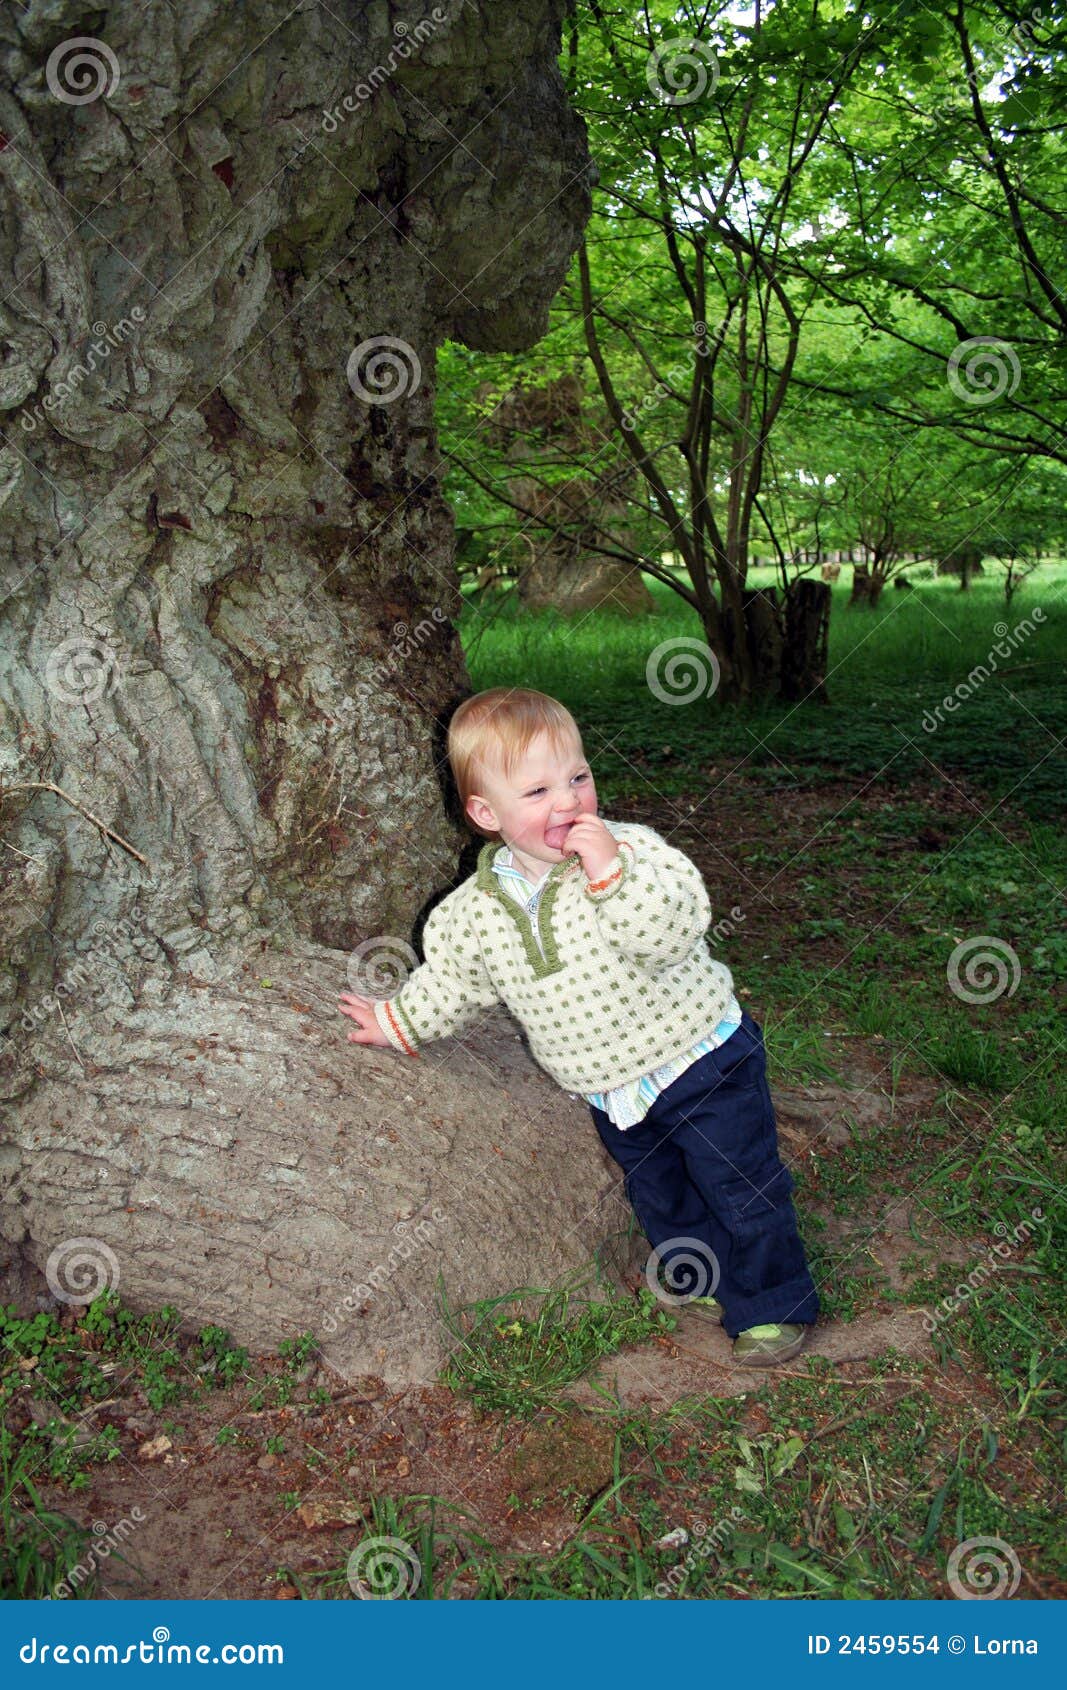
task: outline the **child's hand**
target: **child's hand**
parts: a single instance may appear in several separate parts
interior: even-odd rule
[[[618,842],[600,818],[585,814],[572,824],[565,841],[565,854],[578,853],[588,880],[598,880],[618,853]]]
[[[388,1047],[389,1041],[381,1030],[376,1019],[372,1000],[350,993],[343,993],[338,1004],[341,1013],[347,1015],[357,1023],[359,1030],[350,1032],[347,1036],[349,1042]]]

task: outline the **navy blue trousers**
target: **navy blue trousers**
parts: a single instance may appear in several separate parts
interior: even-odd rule
[[[764,1041],[761,1026],[743,1010],[742,1023],[721,1046],[699,1058],[657,1097],[642,1122],[620,1131],[601,1109],[589,1106],[604,1147],[625,1172],[625,1191],[644,1233],[663,1264],[666,1277],[678,1294],[714,1295],[723,1307],[723,1326],[731,1338],[751,1326],[767,1323],[813,1323],[820,1307],[797,1228],[791,1195],[796,1182],[779,1157],[775,1116],[767,1080]]]

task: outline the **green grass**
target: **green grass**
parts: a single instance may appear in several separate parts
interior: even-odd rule
[[[442,1319],[456,1342],[442,1379],[448,1386],[469,1395],[480,1409],[500,1411],[517,1418],[529,1418],[556,1402],[563,1387],[582,1376],[601,1357],[675,1328],[677,1320],[645,1289],[636,1299],[597,1286],[593,1274],[551,1289],[522,1288],[500,1297],[478,1300],[460,1307],[451,1306],[442,1282],[438,1284]],[[599,1290],[599,1300],[590,1300],[594,1289]]]
[[[77,1564],[91,1535],[65,1515],[44,1505],[34,1482],[37,1465],[37,1448],[33,1441],[18,1438],[4,1420],[0,1418],[0,1600],[40,1599],[50,1594]],[[91,1595],[92,1578],[76,1586],[77,1595]]]
[[[287,1400],[296,1374],[307,1363],[314,1340],[309,1332],[278,1347],[283,1372],[262,1377],[251,1370],[248,1355],[221,1326],[205,1326],[193,1337],[179,1336],[180,1314],[170,1305],[144,1313],[133,1312],[112,1290],[105,1290],[91,1303],[75,1326],[64,1325],[47,1311],[21,1317],[13,1306],[0,1306],[0,1526],[0,1599],[37,1598],[53,1590],[79,1561],[92,1537],[61,1512],[44,1504],[40,1492],[44,1483],[59,1484],[72,1494],[88,1489],[93,1468],[116,1461],[120,1453],[120,1430],[94,1408],[115,1395],[117,1385],[136,1389],[157,1414],[179,1401],[194,1405],[208,1390],[246,1382],[261,1396]],[[91,1596],[96,1578],[91,1555],[75,1594]],[[170,1420],[164,1424],[169,1434],[185,1434]],[[31,1416],[26,1405],[31,1396],[39,1412]]]
[[[1050,825],[1067,783],[1067,760],[1056,744],[1067,732],[1067,691],[1061,683],[1067,658],[1067,563],[1043,564],[1006,612],[999,577],[992,570],[964,595],[952,580],[919,580],[911,593],[887,592],[875,610],[849,608],[847,581],[832,587],[827,704],[764,705],[745,711],[720,708],[714,696],[687,703],[661,702],[648,687],[645,666],[660,643],[680,637],[703,639],[699,617],[663,583],[649,582],[655,613],[633,618],[602,612],[569,618],[553,612],[526,612],[508,589],[466,603],[460,630],[474,687],[527,684],[558,698],[572,710],[583,733],[605,811],[646,791],[674,797],[722,777],[716,758],[743,758],[747,773],[775,789],[818,775],[869,775],[885,767],[884,778],[902,787],[917,778],[935,777],[934,765],[966,777],[996,797],[1006,794],[1037,821]],[[1013,631],[1036,606],[1045,617],[989,678],[929,733],[923,719],[990,654],[1000,622]],[[752,585],[773,585],[773,572],[757,570]]]

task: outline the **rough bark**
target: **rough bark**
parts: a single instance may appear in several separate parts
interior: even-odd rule
[[[555,64],[565,0],[453,0],[296,7],[274,0],[157,8],[53,2],[0,12],[0,238],[2,622],[0,653],[0,1091],[7,1108],[3,1234],[37,1266],[71,1233],[94,1232],[123,1263],[122,1288],[133,1298],[163,1294],[169,1277],[250,1337],[287,1330],[322,1271],[321,1257],[292,1248],[292,1296],[285,1306],[210,1254],[217,1236],[300,1228],[326,1206],[355,1216],[365,1260],[377,1261],[395,1220],[389,1190],[362,1211],[352,1197],[375,1125],[374,1058],[345,1044],[334,1000],[346,983],[346,952],[394,934],[402,946],[429,895],[454,881],[461,835],[442,805],[442,728],[450,706],[470,687],[452,620],[458,609],[451,515],[441,496],[433,422],[434,350],[446,336],[486,349],[521,349],[537,339],[588,212],[588,155]],[[313,1070],[295,1011],[262,1012],[295,957],[318,959],[319,985],[305,1013],[323,1050]],[[476,1109],[448,1154],[480,1168],[485,1145]],[[310,1135],[327,1130],[337,1171],[329,1191]],[[475,1256],[453,1290],[483,1294],[486,1260]],[[544,1237],[566,1218],[549,1205],[529,1229]],[[537,1277],[523,1238],[509,1267]],[[371,1316],[355,1349],[380,1349]],[[426,1145],[423,1195],[433,1192],[434,1152]],[[80,68],[69,43],[91,36]]]

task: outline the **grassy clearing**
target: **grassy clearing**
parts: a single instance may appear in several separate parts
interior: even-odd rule
[[[508,590],[468,602],[461,631],[474,687],[523,683],[566,702],[581,726],[606,812],[626,798],[693,796],[723,777],[715,759],[742,759],[749,775],[780,791],[800,778],[872,774],[879,769],[897,786],[934,775],[937,767],[969,777],[995,797],[1011,793],[1014,804],[1039,820],[1053,817],[1067,783],[1062,742],[1067,724],[1067,694],[1062,684],[1067,655],[1067,563],[1042,565],[1006,611],[999,574],[978,579],[966,595],[949,579],[918,579],[911,593],[888,591],[874,610],[849,608],[847,583],[834,584],[830,626],[829,705],[768,705],[743,712],[721,710],[713,696],[687,703],[659,701],[646,684],[646,664],[663,641],[703,638],[699,618],[668,586],[649,582],[656,612],[638,619],[600,612],[582,617],[524,612]],[[992,654],[996,672],[938,720],[933,711]],[[1013,634],[1035,607],[1044,614],[1032,633]],[[996,629],[1006,625],[1010,656],[996,656]],[[681,670],[682,692],[698,685],[693,670]],[[753,585],[773,585],[773,574],[757,570]]]

